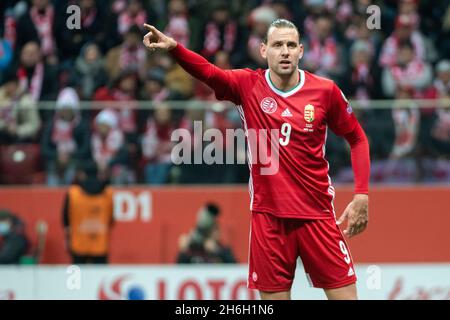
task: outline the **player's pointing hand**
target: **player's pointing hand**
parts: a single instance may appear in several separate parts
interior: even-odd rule
[[[177,42],[172,38],[167,36],[153,26],[148,24],[144,24],[144,26],[149,32],[144,36],[143,40],[144,46],[152,51],[156,49],[160,49],[165,51],[169,51],[173,49],[177,46]]]

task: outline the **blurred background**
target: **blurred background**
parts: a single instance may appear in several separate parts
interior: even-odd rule
[[[195,121],[202,121],[202,131],[217,127],[221,132],[242,127],[239,114],[230,103],[217,102],[211,89],[187,75],[168,54],[147,52],[142,45],[143,22],[150,23],[222,68],[267,68],[258,47],[270,23],[277,18],[291,19],[298,27],[306,50],[299,67],[336,81],[348,98],[370,141],[371,165],[370,223],[365,233],[348,241],[358,270],[360,299],[450,299],[450,1],[404,0],[397,1],[343,0],[206,0],[35,0],[27,1],[1,0],[0,11],[0,299],[258,299],[256,292],[246,289],[249,221],[248,168],[244,162],[246,150],[227,139],[222,152],[234,152],[234,164],[173,164],[171,133],[181,128],[192,134]],[[329,132],[326,148],[332,181],[336,186],[335,214],[340,215],[352,196],[352,173],[348,143]],[[300,261],[292,296],[299,299],[325,299],[321,290],[309,288]],[[204,151],[211,142],[192,143],[191,154]]]

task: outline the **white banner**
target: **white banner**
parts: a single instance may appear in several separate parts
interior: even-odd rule
[[[227,299],[250,300],[259,298],[257,292],[246,288],[247,265],[191,265],[95,266],[83,266],[0,266],[0,299],[150,299],[154,300],[167,299],[195,300],[208,299],[220,300]],[[450,299],[450,264],[381,264],[377,265],[356,265],[358,294],[360,299]],[[292,290],[292,299],[326,299],[323,290],[309,287],[303,268],[299,265]]]

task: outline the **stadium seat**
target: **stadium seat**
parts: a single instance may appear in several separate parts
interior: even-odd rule
[[[4,146],[0,146],[0,181],[4,184],[29,184],[42,182],[40,176],[43,175],[39,173],[41,161],[40,160],[40,144],[16,144],[18,145]]]

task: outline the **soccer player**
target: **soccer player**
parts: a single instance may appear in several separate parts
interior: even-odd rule
[[[281,19],[274,21],[268,29],[266,38],[260,46],[260,53],[268,62],[268,70],[254,70],[246,69],[222,70],[199,55],[187,49],[152,26],[144,24],[149,31],[144,37],[143,43],[150,50],[167,50],[186,71],[212,88],[218,99],[231,101],[238,106],[245,130],[269,130],[276,129],[280,131],[279,164],[276,174],[261,174],[261,163],[250,165],[251,222],[248,283],[250,288],[258,289],[262,299],[290,299],[290,292],[295,273],[297,258],[301,258],[310,285],[319,288],[323,288],[328,299],[357,299],[355,270],[348,246],[338,225],[348,219],[344,234],[351,237],[360,233],[366,228],[368,221],[368,186],[370,166],[368,141],[343,93],[333,81],[319,77],[298,68],[298,63],[304,53],[297,28],[289,21]],[[325,145],[328,127],[338,135],[343,136],[351,146],[351,158],[355,183],[354,198],[337,222],[333,205],[335,192],[328,174],[329,165],[325,157]]]

